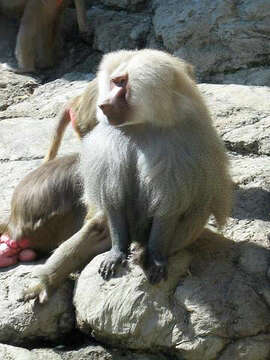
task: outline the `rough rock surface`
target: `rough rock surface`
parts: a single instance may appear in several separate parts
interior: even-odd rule
[[[162,355],[157,356],[149,354],[138,354],[128,351],[112,349],[106,349],[100,345],[94,344],[83,346],[79,349],[75,350],[71,350],[61,345],[57,346],[52,349],[46,348],[40,348],[29,350],[23,348],[7,345],[0,344],[0,358],[4,360],[76,360],[87,360],[91,359],[96,360],[166,360],[166,357]]]
[[[162,42],[166,49],[175,53],[180,56],[184,57],[197,66],[199,75],[209,80],[209,75],[219,72],[233,72],[242,68],[251,67],[258,63],[268,65],[269,70],[269,59],[270,45],[268,40],[270,33],[269,22],[270,6],[269,2],[263,0],[253,1],[209,0],[193,1],[187,0],[182,1],[174,0],[153,0],[154,11],[153,22],[155,34]]]
[[[94,41],[93,45],[94,49],[98,50],[105,53],[123,48],[128,49],[140,48],[146,45],[146,37],[150,29],[151,24],[151,20],[149,16],[138,14],[128,14],[124,12],[110,11],[105,12],[101,9],[96,8],[89,10],[88,15],[92,20],[92,25],[94,28]],[[107,35],[110,34],[114,36],[109,37]]]
[[[21,265],[8,270],[0,270],[0,308],[1,312],[0,329],[0,342],[12,344],[30,344],[39,340],[49,340],[53,341],[58,340],[66,333],[71,331],[74,327],[74,312],[72,306],[72,294],[73,286],[68,281],[60,287],[47,305],[43,307],[37,304],[32,300],[26,303],[20,301],[22,292],[29,282],[29,273],[31,273],[32,265]]]
[[[267,359],[264,354],[269,354],[270,324],[270,285],[267,276],[270,258],[269,251],[255,244],[235,243],[229,239],[206,233],[199,242],[190,249],[170,259],[169,280],[157,286],[151,286],[139,266],[129,265],[128,270],[121,271],[111,280],[105,283],[97,273],[97,269],[104,255],[97,256],[83,271],[78,281],[74,298],[78,325],[81,330],[96,337],[103,342],[133,349],[169,352],[185,359],[195,359],[206,360],[217,359],[222,352],[241,354],[241,346],[248,346],[254,350],[251,342],[260,343],[262,356],[253,359]],[[238,339],[239,345],[235,346],[235,339]],[[92,286],[86,291],[89,282]],[[233,359],[239,359],[236,355]]]

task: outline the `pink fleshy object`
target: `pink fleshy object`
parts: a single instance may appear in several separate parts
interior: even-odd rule
[[[30,247],[30,242],[27,238],[23,238],[19,240],[15,240],[10,238],[8,234],[3,234],[0,238],[0,243],[6,243],[10,248],[15,249],[24,249]]]
[[[37,255],[35,251],[31,249],[27,249],[30,245],[30,241],[25,238],[16,241],[10,238],[8,234],[2,234],[0,237],[0,268],[10,266],[16,264],[18,260],[23,261],[33,261]]]
[[[11,239],[8,240],[4,242],[11,248],[14,249],[19,249],[19,242],[15,240]]]
[[[18,258],[17,255],[11,256],[12,257],[2,256],[0,254],[0,268],[4,267],[8,267],[9,266],[14,265],[18,262]]]
[[[27,238],[23,238],[18,241],[19,246],[21,249],[25,249],[30,247],[30,242]]]
[[[32,261],[36,259],[37,255],[35,251],[31,249],[26,249],[22,250],[19,254],[19,260],[23,262]]]

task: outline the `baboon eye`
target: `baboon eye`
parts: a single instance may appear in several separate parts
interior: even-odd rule
[[[119,87],[125,87],[127,84],[128,79],[128,75],[127,74],[125,75],[116,77],[111,80],[113,84]]]

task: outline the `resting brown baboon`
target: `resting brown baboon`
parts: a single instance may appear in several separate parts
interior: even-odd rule
[[[69,101],[65,108],[60,115],[59,119],[55,128],[50,146],[47,154],[44,159],[45,163],[46,161],[54,159],[56,156],[64,134],[66,127],[71,122],[74,129],[78,135],[80,139],[92,130],[96,124],[96,113],[97,91],[97,83],[96,78],[89,83],[86,89],[81,95],[77,96]]]
[[[43,254],[47,254],[61,243],[70,237],[82,227],[86,212],[85,206],[81,203],[80,198],[82,194],[82,187],[78,172],[78,154],[66,156],[44,164],[28,174],[17,186],[14,191],[11,202],[11,213],[7,224],[2,224],[0,228],[1,239],[0,250],[0,267],[16,264],[18,260],[32,260],[33,254],[28,249],[34,250]]]
[[[17,38],[15,53],[18,63],[18,69],[10,69],[19,72],[35,72],[37,68],[45,68],[53,66],[56,60],[59,43],[59,27],[63,11],[69,4],[70,0],[17,0],[13,1],[7,0],[0,0],[0,12],[9,15],[21,16],[21,21]],[[87,31],[87,22],[85,4],[85,0],[74,0],[76,8],[79,31],[84,35]]]
[[[210,215],[214,215],[219,226],[223,226],[231,209],[231,181],[224,147],[213,126],[207,109],[194,81],[187,75],[185,63],[175,57],[160,51],[147,49],[138,51],[119,51],[104,56],[97,75],[99,93],[97,115],[98,125],[82,141],[81,171],[84,182],[85,197],[88,204],[94,204],[108,219],[112,243],[112,247],[101,264],[99,271],[104,279],[110,278],[115,272],[118,265],[126,261],[131,241],[136,240],[145,248],[146,269],[150,283],[157,283],[167,277],[167,262],[170,255],[196,240],[202,231]]]
[[[88,219],[82,229],[61,245],[43,266],[38,266],[34,274],[37,278],[37,284],[29,287],[25,294],[26,299],[38,297],[41,302],[46,299],[50,288],[58,285],[69,272],[74,253],[76,253],[76,265],[80,264],[80,257],[84,258],[92,245],[88,243],[94,224],[104,225],[104,216],[108,218],[110,232],[113,246],[101,266],[100,273],[106,279],[113,275],[117,265],[126,260],[131,240],[137,240],[145,250],[145,264],[149,280],[154,283],[166,278],[168,256],[195,241],[199,237],[210,215],[214,215],[219,226],[223,225],[230,211],[231,203],[231,180],[227,169],[228,165],[224,147],[212,125],[208,111],[190,74],[185,62],[165,53],[154,50],[143,50],[139,51],[121,51],[106,55],[101,63],[98,76],[97,126],[87,135],[83,137],[81,172],[84,179],[84,197],[89,207],[95,206],[99,211],[95,217]],[[108,238],[99,244],[103,251],[111,246]]]

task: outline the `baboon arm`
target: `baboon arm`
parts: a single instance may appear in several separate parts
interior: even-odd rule
[[[106,223],[103,216],[97,214],[95,217],[87,221],[79,231],[59,246],[44,265],[37,266],[33,273],[34,277],[37,278],[32,286],[25,290],[23,296],[24,300],[38,298],[41,303],[47,301],[50,291],[57,287],[67,278],[70,273],[79,269],[97,255],[110,249],[111,245],[110,239],[106,230]]]

